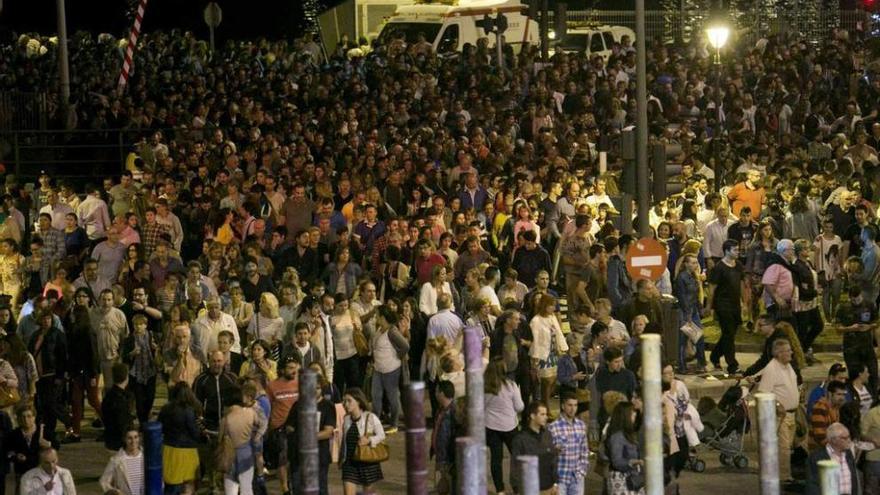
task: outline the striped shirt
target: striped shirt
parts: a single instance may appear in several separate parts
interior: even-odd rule
[[[144,462],[142,452],[139,452],[136,456],[130,456],[125,453],[123,459],[126,473],[126,477],[129,485],[131,495],[143,495],[145,487],[144,480]]]

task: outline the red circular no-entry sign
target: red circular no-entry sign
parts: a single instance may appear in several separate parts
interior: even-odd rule
[[[630,245],[627,251],[626,267],[628,272],[633,280],[644,279],[649,279],[655,282],[659,280],[666,268],[668,256],[666,248],[658,241],[652,238],[642,238]]]

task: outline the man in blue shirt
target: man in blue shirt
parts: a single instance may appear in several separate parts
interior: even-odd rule
[[[847,382],[848,373],[846,366],[841,363],[835,363],[831,365],[828,374],[827,379],[812,389],[807,399],[806,406],[806,417],[810,418],[812,414],[812,408],[818,400],[825,396],[827,384],[833,381]]]

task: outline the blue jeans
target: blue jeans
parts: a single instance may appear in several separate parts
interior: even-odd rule
[[[679,370],[683,371],[687,369],[686,358],[686,353],[687,343],[689,339],[683,332],[680,332],[679,339]],[[682,325],[690,321],[702,328],[701,318],[698,307],[694,307],[690,314],[680,310],[679,320]],[[696,354],[696,358],[699,366],[706,367],[705,350],[705,341],[703,336],[695,345]]]
[[[574,481],[567,483],[563,483],[561,480],[558,484],[558,495],[583,495],[585,491],[585,477],[577,477]]]
[[[397,427],[398,423],[400,407],[400,398],[399,383],[402,368],[399,368],[389,373],[381,373],[374,370],[372,377],[372,403],[373,413],[380,417],[382,413],[383,396],[387,398],[389,405],[389,424],[393,427]]]

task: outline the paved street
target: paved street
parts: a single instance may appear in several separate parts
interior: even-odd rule
[[[684,472],[681,481],[682,494],[709,493],[714,490],[727,489],[734,486],[749,489],[757,489],[757,459],[754,446],[756,433],[754,432],[746,438],[746,453],[749,458],[749,467],[744,470],[721,466],[717,453],[701,447],[699,451],[700,458],[706,461],[707,469],[704,473]],[[73,470],[79,494],[100,494],[98,479],[110,454],[103,448],[103,444],[93,441],[96,432],[89,427],[84,432],[82,443],[63,446],[60,455],[61,465]],[[379,493],[400,493],[406,489],[405,464],[405,434],[401,432],[390,437],[391,459],[383,465],[385,480],[377,486]],[[717,398],[734,382],[730,380],[721,380],[690,376],[685,381],[695,401],[700,397],[707,395]],[[822,379],[835,358],[836,354],[818,354],[818,358],[823,362],[804,370],[804,378],[810,388]],[[332,465],[330,474],[332,494],[342,493],[339,469]],[[601,494],[600,478],[591,474],[588,484],[588,494]],[[744,363],[750,363],[757,358],[757,354],[739,353],[738,357]],[[279,494],[277,479],[273,477],[269,481],[271,494]],[[7,487],[12,488],[12,475],[7,478]],[[92,420],[89,413],[87,423]]]

